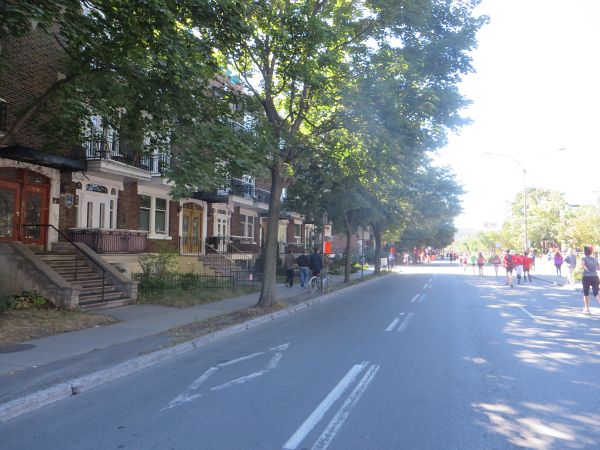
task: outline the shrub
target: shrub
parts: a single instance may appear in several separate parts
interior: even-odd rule
[[[19,294],[0,297],[0,312],[8,310],[19,310],[35,308],[41,308],[47,306],[48,302],[43,296],[36,291],[23,291]]]
[[[175,271],[177,266],[176,257],[176,253],[172,252],[160,252],[162,253],[145,255],[140,258],[140,264],[142,272],[145,276],[155,275],[159,276],[165,274]]]

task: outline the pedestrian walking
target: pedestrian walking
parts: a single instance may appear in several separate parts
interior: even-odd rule
[[[284,268],[286,271],[286,286],[291,288],[293,286],[294,270],[294,257],[291,250],[293,249],[289,248],[285,256],[284,261]]]
[[[554,255],[554,264],[556,268],[556,272],[557,276],[561,277],[562,276],[561,272],[561,268],[563,264],[563,258],[559,250]]]
[[[523,258],[523,276],[524,282],[527,278],[530,283],[532,282],[532,278],[530,274],[531,267],[532,267],[533,260],[534,259],[529,256],[529,251],[525,251],[525,252],[522,258]]]
[[[567,264],[568,272],[568,282],[571,286],[575,284],[574,273],[576,269],[577,265],[577,260],[576,253],[572,248],[568,255],[565,259],[565,263]]]
[[[309,258],[307,254],[306,249],[303,249],[302,253],[297,259],[297,264],[299,268],[300,283],[301,287],[306,287],[308,281],[310,277]]]
[[[513,254],[512,256],[509,248],[505,252],[503,259],[503,267],[505,268],[506,274],[506,286],[510,285],[511,289],[513,286],[512,276],[514,267]]]
[[[477,263],[479,274],[479,276],[483,276],[483,268],[485,263],[485,259],[482,253],[480,251],[477,258]]]
[[[583,288],[583,300],[584,304],[583,313],[590,314],[589,305],[589,296],[590,288],[592,289],[592,293],[596,300],[600,303],[598,296],[600,281],[597,272],[599,265],[598,260],[592,256],[592,247],[584,247],[584,256],[581,262],[581,266],[583,270],[582,284]]]

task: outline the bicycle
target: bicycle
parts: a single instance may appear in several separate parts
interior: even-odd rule
[[[326,271],[322,271],[319,276],[312,276],[307,284],[307,289],[309,293],[314,293],[318,288],[322,292],[329,292],[329,276]]]

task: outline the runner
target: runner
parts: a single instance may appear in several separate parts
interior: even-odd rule
[[[490,261],[493,264],[496,278],[498,275],[498,269],[501,262],[499,256],[496,254],[494,254]]]
[[[482,253],[480,251],[477,258],[477,264],[479,272],[479,276],[483,276],[483,268],[485,261],[485,259]]]
[[[597,272],[599,264],[597,259],[591,256],[592,252],[592,247],[584,247],[584,252],[585,256],[582,258],[581,265],[583,272],[582,282],[583,288],[583,298],[584,304],[583,313],[590,314],[589,305],[589,296],[590,286],[592,289],[592,294],[600,304],[598,297],[600,281]]]
[[[477,262],[477,257],[475,253],[473,253],[470,258],[470,262],[472,269],[473,274],[475,274],[475,269]]]
[[[565,259],[565,263],[567,264],[568,270],[568,281],[569,285],[573,285],[575,284],[574,273],[577,266],[577,259],[575,250],[571,249],[569,254]]]
[[[530,283],[532,282],[532,278],[530,274],[530,272],[533,260],[529,255],[529,251],[526,251],[523,257],[523,260],[524,280],[528,278],[528,279]]]
[[[510,285],[511,289],[513,287],[512,278],[512,274],[514,267],[513,257],[510,252],[510,249],[507,249],[504,256],[503,261],[503,267],[505,268],[506,272],[506,286]]]
[[[517,251],[513,257],[513,261],[517,278],[517,283],[521,285],[521,279],[523,275],[523,258]]]

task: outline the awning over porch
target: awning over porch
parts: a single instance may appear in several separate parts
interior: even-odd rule
[[[79,171],[83,171],[87,170],[86,161],[75,159],[20,145],[13,145],[4,148],[0,148],[0,157],[43,166],[62,170]]]

